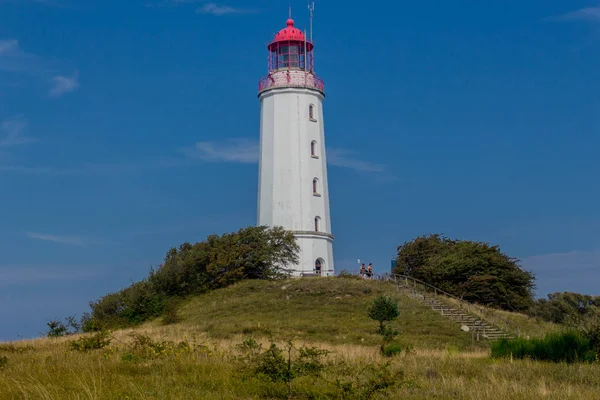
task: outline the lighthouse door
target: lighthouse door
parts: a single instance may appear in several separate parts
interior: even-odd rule
[[[321,275],[324,264],[324,260],[320,258],[316,260],[315,265],[315,272],[317,275]]]

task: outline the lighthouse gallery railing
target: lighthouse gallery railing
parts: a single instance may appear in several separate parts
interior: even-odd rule
[[[276,88],[283,88],[287,87],[296,88],[304,88],[315,89],[323,93],[324,93],[324,83],[322,79],[309,72],[297,71],[281,71],[269,75],[263,78],[259,82],[259,86],[258,90],[260,94],[264,91]]]

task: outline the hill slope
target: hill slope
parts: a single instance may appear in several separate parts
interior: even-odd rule
[[[381,294],[388,295],[399,301],[400,315],[393,325],[400,333],[398,340],[401,344],[430,348],[441,348],[451,346],[462,348],[471,345],[471,335],[461,331],[457,325],[418,302],[399,293],[389,283],[346,278],[295,279],[281,282],[250,281],[196,297],[180,309],[184,324],[191,331],[205,333],[211,337],[228,339],[236,336],[249,335],[261,336],[272,335],[276,338],[284,340],[295,338],[337,344],[347,343],[371,345],[381,340],[375,331],[377,324],[367,316],[367,309],[375,296]]]
[[[182,322],[164,326],[157,320],[136,328],[112,332],[109,345],[101,349],[82,352],[72,350],[71,342],[78,337],[47,339],[0,345],[0,399],[241,399],[286,398],[287,384],[247,377],[237,344],[251,334],[266,348],[269,344],[267,336],[272,335],[280,344],[290,339],[331,351],[321,378],[305,377],[293,381],[293,398],[354,399],[372,398],[435,399],[455,398],[468,399],[542,399],[550,397],[564,399],[597,399],[600,392],[600,366],[555,364],[525,361],[491,360],[484,341],[471,346],[471,336],[460,331],[456,325],[430,309],[400,294],[390,284],[352,279],[331,278],[291,280],[280,282],[247,282],[190,299],[180,310]],[[366,316],[367,305],[379,293],[391,295],[400,301],[401,315],[393,325],[400,331],[399,343],[413,345],[414,349],[392,358],[384,358],[379,353],[379,337],[373,333],[376,324]],[[390,386],[378,397],[366,397],[361,389],[383,384]]]

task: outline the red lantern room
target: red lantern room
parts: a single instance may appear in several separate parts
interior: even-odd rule
[[[314,74],[314,45],[310,42],[302,31],[294,27],[294,20],[290,18],[287,22],[287,27],[281,30],[274,36],[274,40],[268,45],[269,55],[269,59],[268,66],[269,72],[268,76],[262,79],[259,84],[259,94],[265,91],[276,88],[305,88],[318,90],[324,94],[324,86],[323,81]]]
[[[313,44],[309,42],[302,31],[294,27],[294,19],[288,19],[287,23],[287,27],[275,34],[274,41],[268,45],[269,55],[269,71],[273,72],[281,70],[303,70],[313,72],[314,65],[313,62]]]

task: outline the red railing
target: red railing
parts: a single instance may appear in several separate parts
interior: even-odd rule
[[[304,88],[315,89],[323,93],[324,93],[324,83],[322,79],[308,72],[300,71],[282,71],[267,75],[259,81],[259,89],[258,87],[259,94],[267,90],[278,88]]]

